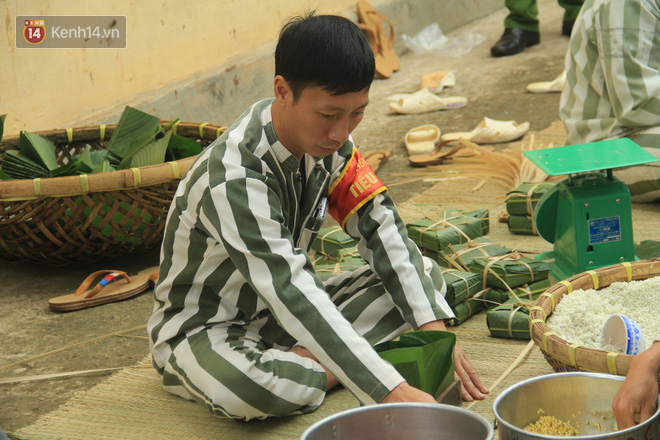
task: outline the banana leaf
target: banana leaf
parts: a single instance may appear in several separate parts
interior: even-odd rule
[[[417,331],[402,334],[398,341],[389,341],[378,344],[374,348],[382,358],[392,364],[410,385],[428,393],[436,398],[452,384],[454,379],[454,350],[456,338],[454,333],[441,331]]]
[[[489,309],[500,305],[504,303],[509,300],[509,292],[507,289],[491,288],[485,289],[483,294],[480,296],[479,300],[484,303],[484,307],[489,308]]]
[[[551,284],[549,279],[546,279],[539,281],[517,287],[512,292],[507,289],[491,288],[484,292],[483,297],[486,307],[491,308],[506,303],[507,301],[514,300],[520,302],[533,302],[544,292],[549,288]]]
[[[92,168],[82,160],[77,160],[69,163],[52,171],[49,175],[49,177],[53,177],[73,175],[90,173],[92,170]]]
[[[202,145],[191,139],[179,135],[173,134],[168,144],[165,159],[167,161],[173,161],[190,157],[200,154],[202,151]]]
[[[507,225],[510,232],[514,234],[525,235],[538,235],[535,228],[533,221],[532,216],[528,215],[509,215],[507,219]]]
[[[489,215],[489,211],[486,209],[476,209],[478,210],[466,211],[460,211],[462,216],[470,217],[474,217],[479,219],[479,223],[482,229],[482,235],[486,235],[490,232]]]
[[[646,240],[634,245],[635,255],[641,259],[647,259],[656,258],[660,257],[660,241],[652,240]]]
[[[487,269],[486,278],[486,285],[501,288],[505,289],[518,287],[528,283],[547,279],[551,268],[549,264],[538,260],[520,256],[518,254],[503,257],[479,258],[474,260],[469,267],[470,271],[483,274]]]
[[[357,253],[357,243],[351,236],[347,234],[339,227],[329,227],[320,229],[316,238],[312,244],[312,248],[320,257],[329,257],[335,259],[345,258],[348,254]]]
[[[145,166],[163,162],[168,142],[162,141],[165,136],[169,142],[169,137],[165,134],[173,125],[177,123],[178,119],[162,128],[158,118],[126,105],[107,147],[108,152],[122,160],[115,168],[124,169]],[[137,153],[137,158],[133,159]]]
[[[461,302],[472,297],[481,290],[481,276],[478,274],[452,269],[445,269],[442,272],[447,288],[445,299],[449,306],[452,307]]]
[[[423,255],[428,257],[434,261],[435,261],[442,267],[446,267],[446,263],[444,261],[440,256],[439,252],[433,251],[430,250],[422,247],[419,247],[419,249]]]
[[[8,175],[14,179],[29,179],[49,177],[49,170],[45,167],[33,161],[16,150],[7,150],[2,161],[2,170]]]
[[[3,175],[16,179],[29,179],[50,177],[51,173],[59,168],[56,160],[54,144],[40,136],[36,134],[28,132],[21,132],[19,139],[19,150],[11,150],[6,152],[2,162]]]
[[[102,162],[97,165],[92,169],[91,173],[98,173],[111,171],[115,171],[117,169],[111,165],[111,163],[107,160],[103,160]]]
[[[114,131],[108,143],[107,150],[120,158],[125,159],[131,156],[142,147],[153,140],[160,129],[159,118],[153,116],[129,106],[126,106]]]
[[[85,148],[81,154],[72,157],[72,160],[79,160],[86,164],[88,167],[92,168],[94,167],[93,158],[92,160],[91,146],[88,144],[86,144]]]
[[[408,235],[420,248],[424,248],[435,252],[439,252],[447,248],[449,244],[454,245],[468,242],[470,240],[482,236],[485,229],[484,224],[484,219],[476,216],[464,216],[460,212],[452,211],[448,211],[438,216],[442,221],[436,221],[426,218],[407,224]]]
[[[492,336],[497,338],[520,339],[530,340],[531,336],[529,324],[529,309],[527,304],[522,304],[511,301],[487,311],[486,318],[488,327]]]
[[[456,317],[449,321],[449,324],[455,326],[460,325],[483,309],[483,302],[472,298],[470,298],[451,307]]]
[[[548,190],[556,185],[554,182],[524,182],[513,190],[507,193],[506,206],[507,213],[511,215],[532,215],[535,207],[539,200]]]
[[[169,140],[172,134],[172,130],[169,129],[163,132],[160,132],[156,135],[154,140],[148,143],[138,150],[134,152],[134,154],[127,158],[123,158],[122,162],[119,165],[118,169],[135,168],[162,163],[165,161],[165,157]]]
[[[19,139],[19,149],[21,154],[49,170],[52,171],[59,167],[56,160],[54,144],[46,139],[34,133],[26,132],[21,132]]]
[[[468,268],[472,261],[476,258],[504,255],[510,253],[511,251],[483,237],[478,237],[467,243],[449,246],[437,254],[437,262],[441,265],[446,267],[459,268],[464,270]]]
[[[542,280],[520,286],[514,289],[513,292],[509,292],[509,301],[527,302],[531,303],[537,300],[540,295],[550,288],[551,284],[550,280],[546,278]]]
[[[108,151],[105,160],[107,160],[113,168],[118,169],[120,162],[121,164],[122,158]]]
[[[0,169],[0,180],[11,180],[12,178]]]
[[[0,115],[0,141],[2,140],[4,129],[4,122],[6,117],[6,113],[5,115]]]
[[[50,177],[55,177],[69,175],[86,174],[91,172],[93,167],[92,166],[90,155],[90,150],[91,148],[88,144],[82,154],[73,156],[68,164],[62,166],[50,172]]]
[[[82,154],[73,157],[69,163],[62,166],[57,164],[53,143],[33,133],[21,132],[19,143],[20,154],[12,153],[6,156],[1,165],[3,173],[0,179],[29,179],[111,171],[122,169],[147,166],[164,162],[173,132],[171,128],[179,119],[164,127],[160,127],[159,119],[127,105],[105,150],[91,152],[88,146]],[[178,148],[180,154],[198,154],[202,147],[194,141],[179,136],[173,148]],[[4,115],[0,121],[0,125],[4,126]],[[187,153],[182,152],[187,149]]]
[[[111,171],[115,171],[118,164],[119,164],[120,160],[106,150],[99,150],[91,151],[91,147],[86,149],[78,156],[74,156],[73,159],[80,159],[92,169],[89,173],[98,173]]]
[[[92,151],[91,147],[88,143],[82,153],[72,156],[72,161],[81,160],[91,168],[94,168],[105,160],[109,154],[107,150],[96,150]]]

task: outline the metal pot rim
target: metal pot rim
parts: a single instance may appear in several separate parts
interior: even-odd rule
[[[494,429],[491,423],[484,417],[472,411],[451,405],[436,403],[438,404],[415,402],[401,402],[399,403],[385,403],[363,406],[346,410],[326,417],[316,422],[307,428],[300,436],[301,439],[307,438],[310,433],[318,427],[325,424],[330,423],[335,420],[351,414],[400,408],[412,407],[421,408],[438,409],[467,415],[473,418],[478,422],[481,422],[486,429],[488,439],[494,439]]]
[[[503,425],[512,431],[523,431],[523,429],[511,424],[503,419],[498,412],[498,407],[503,399],[514,390],[530,383],[551,380],[557,377],[585,377],[610,380],[623,382],[626,377],[606,374],[605,373],[577,371],[571,372],[562,372],[549,374],[530,378],[512,385],[499,394],[493,403],[492,411],[499,425]],[[624,435],[640,429],[654,422],[660,413],[660,396],[659,394],[656,412],[647,421],[632,427],[615,432],[618,434]],[[540,439],[558,440],[567,439],[576,439],[575,436],[551,436],[534,433],[534,436]],[[608,434],[583,435],[576,438],[581,439],[603,439],[608,438]]]

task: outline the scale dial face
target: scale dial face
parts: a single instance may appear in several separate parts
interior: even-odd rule
[[[560,190],[559,186],[557,185],[548,190],[538,201],[534,211],[533,218],[534,223],[539,236],[547,242],[553,244],[555,240],[555,236],[557,209]]]

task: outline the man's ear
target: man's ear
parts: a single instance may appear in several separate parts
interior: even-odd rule
[[[274,96],[276,100],[284,104],[287,100],[292,98],[292,91],[287,81],[281,75],[277,75],[274,79]]]

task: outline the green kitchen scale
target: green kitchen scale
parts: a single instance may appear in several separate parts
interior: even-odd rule
[[[626,261],[635,261],[630,192],[625,184],[613,176],[612,169],[657,161],[658,159],[628,138],[619,139],[524,152],[525,156],[549,176],[568,175],[566,179],[559,182],[542,196],[534,209],[533,220],[539,235],[546,241],[554,245],[553,250],[537,255],[538,260],[551,261],[551,277],[559,281],[581,272]]]

